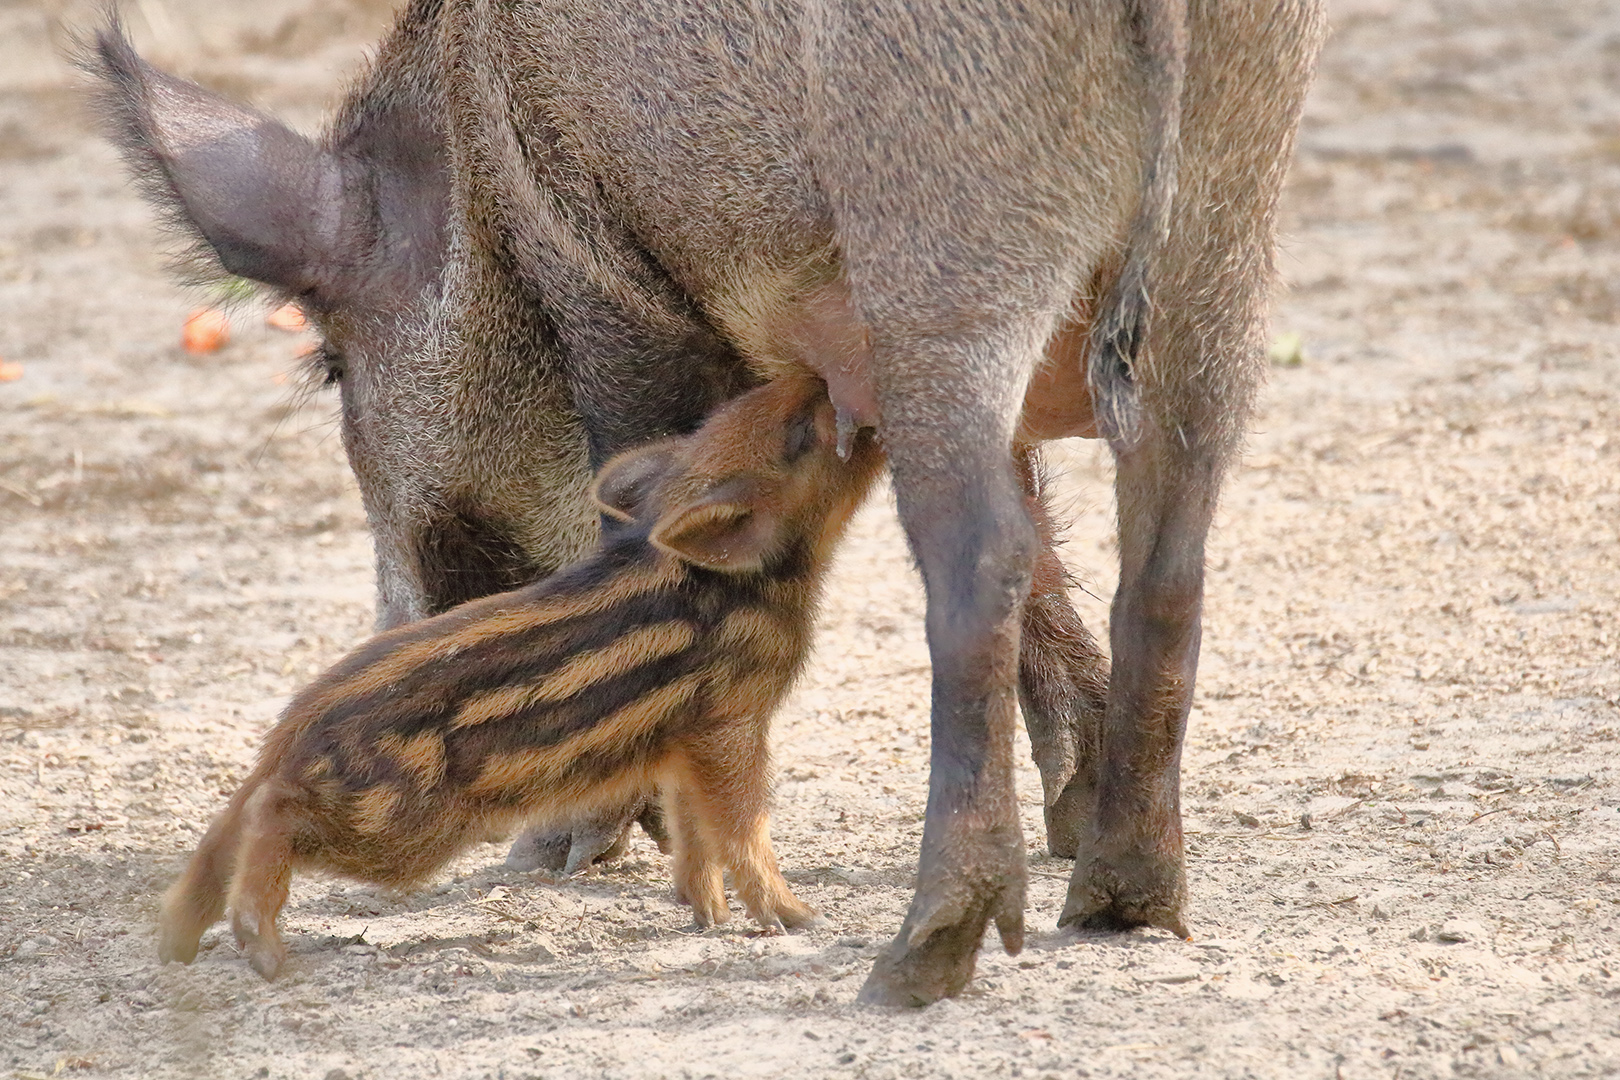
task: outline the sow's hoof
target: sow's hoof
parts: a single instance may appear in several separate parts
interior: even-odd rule
[[[1063,790],[1056,800],[1044,808],[1048,853],[1055,857],[1072,859],[1076,857],[1080,844],[1080,838],[1090,826],[1090,817],[1096,794],[1092,786],[1074,781]]]
[[[1182,916],[1186,890],[1184,866],[1180,858],[1157,853],[1149,854],[1130,853],[1105,856],[1094,849],[1080,851],[1058,926],[1117,931],[1140,927],[1161,928],[1183,938],[1190,937]]]
[[[993,918],[1008,954],[1021,952],[1024,931],[1023,912],[1026,877],[1020,851],[1018,865],[998,881],[959,885],[921,884],[899,934],[875,964],[857,999],[862,1004],[918,1008],[961,993],[973,976],[977,953],[987,925]]]

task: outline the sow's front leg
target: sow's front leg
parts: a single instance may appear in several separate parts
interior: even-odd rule
[[[993,920],[1009,953],[1021,950],[1027,873],[1013,775],[1021,612],[1030,587],[1038,541],[1009,451],[1006,419],[996,413],[994,393],[976,395],[963,373],[982,370],[988,358],[935,347],[929,353],[894,356],[884,399],[884,442],[889,454],[900,517],[923,576],[927,595],[926,629],[932,667],[930,784],[915,895],[898,935],[878,960],[860,994],[865,1003],[917,1006],[960,993],[971,977],[984,930]],[[951,380],[958,383],[942,394],[958,408],[948,436],[925,398]],[[992,345],[960,350],[994,353]]]

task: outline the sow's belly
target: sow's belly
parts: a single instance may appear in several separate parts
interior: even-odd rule
[[[841,277],[804,287],[783,289],[767,303],[759,303],[757,292],[749,305],[739,304],[731,296],[709,307],[762,376],[771,377],[784,365],[803,365],[819,373],[828,384],[829,395],[838,412],[840,430],[882,426],[872,375],[870,338]],[[1089,324],[1080,318],[1065,323],[1048,343],[1045,357],[1027,387],[1017,438],[1022,444],[1067,437],[1098,437],[1086,371]]]
[[[1089,325],[1081,322],[1067,322],[1047,344],[1045,360],[1032,377],[1026,392],[1018,435],[1019,442],[1035,442],[1066,437],[1098,438],[1090,388],[1086,376]]]

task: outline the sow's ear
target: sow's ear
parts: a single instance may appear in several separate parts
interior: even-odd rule
[[[776,508],[756,478],[742,477],[723,483],[698,500],[676,508],[662,517],[651,531],[650,540],[656,546],[688,562],[710,569],[741,572],[759,569],[775,543],[778,525]]]
[[[603,467],[592,489],[592,497],[601,512],[617,521],[630,522],[637,516],[656,482],[666,474],[676,461],[672,447],[655,445],[623,453],[611,460]]]
[[[97,102],[113,128],[112,136],[146,194],[178,229],[200,242],[205,263],[210,249],[224,270],[297,294],[312,293],[321,282],[322,272],[337,256],[343,184],[340,164],[333,155],[269,117],[230,102],[194,84],[159,71],[138,57],[116,19],[83,54],[81,63],[97,81]]]

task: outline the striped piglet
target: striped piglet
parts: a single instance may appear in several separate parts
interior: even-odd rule
[[[323,870],[394,887],[420,882],[466,846],[519,823],[618,805],[657,786],[674,841],[675,886],[702,926],[728,918],[721,872],[728,868],[747,913],[769,930],[812,924],[818,913],[793,895],[778,869],[768,833],[768,722],[805,660],[821,579],[833,546],[880,471],[883,456],[866,433],[842,459],[835,415],[819,379],[789,374],[735,399],[689,436],[668,439],[617,457],[599,475],[594,495],[610,521],[596,553],[534,586],[464,604],[442,615],[378,635],[297,695],[264,743],[256,768],[212,826],[162,907],[160,956],[190,963],[204,929],[230,908],[235,936],[259,974],[272,979],[286,956],[276,924],[294,868]]]

